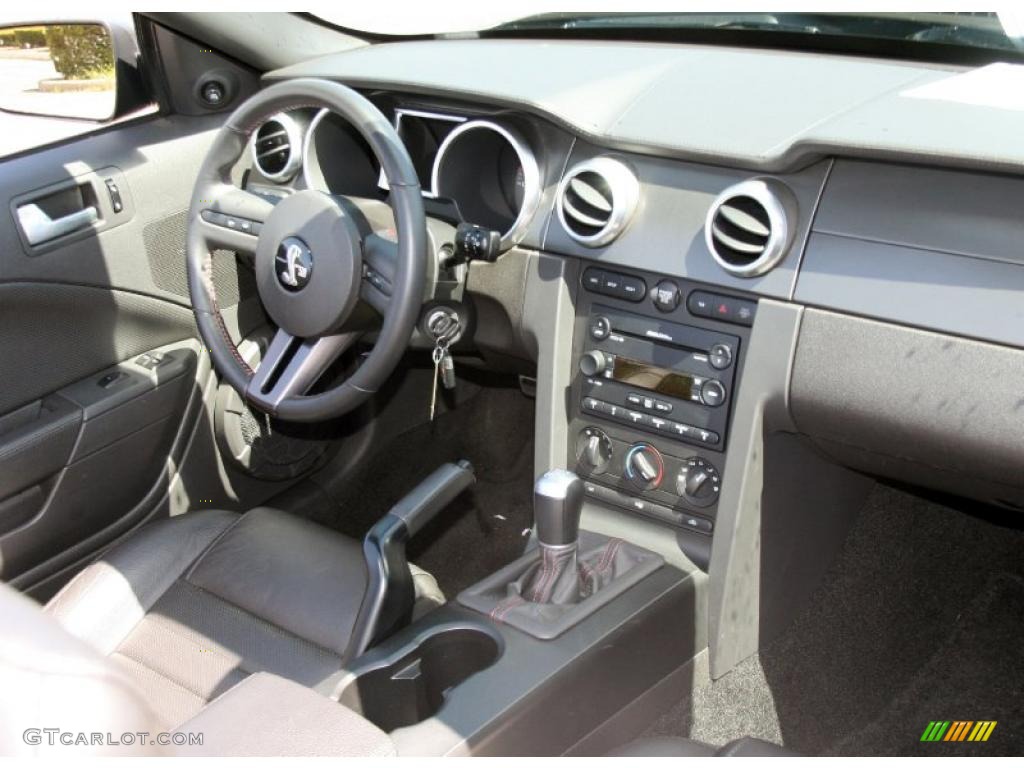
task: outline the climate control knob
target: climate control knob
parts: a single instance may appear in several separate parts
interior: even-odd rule
[[[611,439],[601,430],[595,427],[586,427],[579,433],[576,444],[576,455],[582,472],[605,472],[612,458],[614,449]]]
[[[624,472],[629,481],[638,488],[644,490],[651,490],[659,487],[664,477],[664,461],[659,451],[652,445],[645,443],[639,443],[632,446],[626,453]]]
[[[696,456],[686,461],[680,470],[676,480],[676,490],[683,499],[690,504],[699,507],[705,507],[710,506],[718,500],[721,484],[719,472],[711,463],[704,459]]]
[[[592,350],[587,352],[580,358],[579,365],[579,369],[582,374],[586,376],[598,376],[606,371],[610,363],[609,355],[597,350]]]

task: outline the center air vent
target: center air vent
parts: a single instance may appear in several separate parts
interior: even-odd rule
[[[579,163],[568,171],[557,192],[557,214],[564,229],[576,241],[589,247],[600,247],[613,241],[628,225],[636,209],[639,197],[639,184],[632,170],[622,162],[609,157],[599,157]]]
[[[712,204],[705,226],[705,241],[712,255],[724,270],[741,277],[752,277],[764,274],[773,268],[786,253],[791,242],[793,232],[789,222],[796,203],[788,189],[777,182],[755,179],[743,182],[727,189]]]
[[[284,112],[269,119],[257,130],[252,143],[253,160],[258,169],[266,179],[280,182],[287,181],[295,175],[301,163],[301,132],[296,121]]]

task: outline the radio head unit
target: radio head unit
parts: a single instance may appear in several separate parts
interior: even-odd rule
[[[729,401],[734,377],[734,363],[740,341],[738,337],[700,328],[646,318],[595,304],[587,324],[589,331],[585,349],[579,359],[581,410],[677,441],[706,446],[718,451],[724,450]]]

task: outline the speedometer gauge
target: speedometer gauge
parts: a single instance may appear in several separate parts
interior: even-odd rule
[[[455,204],[463,223],[473,224],[500,233],[502,250],[512,247],[521,240],[540,202],[540,174],[536,160],[525,139],[515,129],[487,120],[473,120],[459,126],[448,135],[438,152],[433,175],[434,187],[438,197],[450,200]]]

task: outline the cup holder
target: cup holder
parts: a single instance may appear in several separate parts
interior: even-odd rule
[[[460,627],[442,630],[425,638],[407,652],[399,651],[398,659],[360,672],[346,684],[339,695],[339,702],[360,714],[386,732],[418,723],[436,714],[442,706],[449,691],[473,675],[493,665],[500,655],[500,645],[493,636],[482,630]]]

